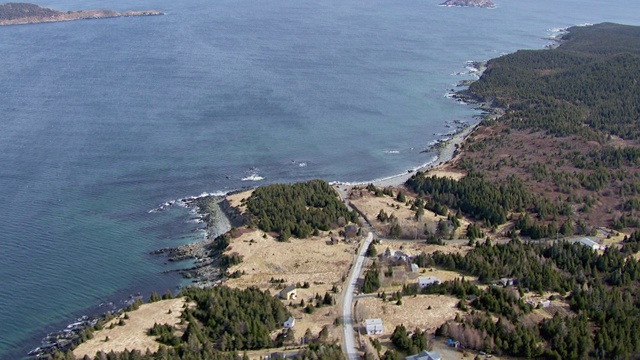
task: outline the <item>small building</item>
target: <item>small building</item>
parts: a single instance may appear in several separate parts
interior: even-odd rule
[[[549,307],[551,305],[551,301],[549,300],[543,300],[545,301],[540,301],[539,304],[540,307],[543,308]]]
[[[600,250],[600,245],[594,241],[588,238],[585,237],[580,239],[576,242],[584,246],[590,247],[593,250]]]
[[[409,259],[409,255],[403,252],[398,250],[393,253],[393,258],[397,261],[399,260],[406,261]]]
[[[297,297],[297,292],[296,285],[290,285],[280,291],[279,296],[281,299],[288,300],[296,299]]]
[[[406,360],[442,360],[442,356],[437,352],[433,351],[428,351],[424,350],[419,353],[415,355],[408,356],[407,355]]]
[[[284,322],[283,327],[286,329],[290,329],[294,327],[295,323],[295,319],[294,317],[290,317]]]
[[[345,238],[348,239],[356,238],[358,231],[357,227],[353,224],[348,224],[344,229]]]
[[[413,263],[411,265],[411,271],[413,272],[417,272],[419,270],[419,266],[417,264]]]
[[[365,322],[365,326],[367,335],[382,335],[384,332],[382,320],[378,318],[379,319],[366,319]]]
[[[420,288],[424,288],[433,284],[438,284],[441,282],[435,277],[419,277],[418,280],[418,284]]]
[[[511,278],[503,278],[499,280],[499,284],[505,287],[508,286],[513,286],[515,282],[515,279]]]

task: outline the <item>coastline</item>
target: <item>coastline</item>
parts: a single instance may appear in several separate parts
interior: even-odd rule
[[[84,11],[64,12],[48,17],[30,16],[16,19],[4,20],[0,20],[0,26],[23,25],[45,23],[65,22],[69,21],[112,18],[125,17],[131,17],[154,16],[165,15],[162,12],[155,10],[133,11],[117,12],[109,10],[82,10]]]
[[[165,273],[179,273],[183,278],[192,281],[189,286],[206,287],[219,285],[223,283],[226,275],[222,269],[219,262],[221,254],[212,252],[210,246],[216,237],[229,231],[242,224],[242,216],[229,200],[229,196],[250,191],[256,187],[243,187],[226,193],[204,193],[200,195],[181,198],[177,200],[168,201],[149,211],[151,213],[165,210],[170,207],[177,206],[188,208],[196,215],[198,221],[207,225],[204,227],[205,235],[202,240],[170,248],[163,248],[150,252],[151,255],[164,257],[170,262],[183,262],[187,266],[165,271]],[[331,183],[335,188],[339,185],[345,188],[372,183],[377,186],[386,187],[400,187],[412,176],[417,172],[437,172],[454,162],[459,153],[459,149],[467,138],[477,127],[480,121],[475,121],[471,123],[462,122],[457,131],[448,134],[449,138],[439,139],[433,144],[425,148],[423,152],[436,152],[435,156],[428,162],[402,173],[379,179],[354,183],[349,183],[336,181]],[[80,335],[80,331],[85,327],[115,311],[120,310],[111,309],[102,314],[94,314],[88,318],[84,318],[85,323],[77,327],[78,332],[66,337],[58,337],[58,332],[52,332],[43,339],[44,344],[47,340],[52,343],[63,342],[63,346],[68,346]],[[486,115],[492,113],[496,110],[488,104],[479,102],[465,94],[465,90],[456,92],[453,101],[463,102],[469,106],[475,106]],[[479,78],[484,70],[485,66],[478,66],[479,70],[475,69],[471,72]],[[37,348],[32,350],[34,354],[48,349]],[[472,64],[483,64],[477,61]]]
[[[401,186],[412,176],[417,172],[424,172],[435,171],[445,165],[450,163],[455,160],[459,149],[469,135],[474,131],[478,124],[478,123],[466,127],[456,133],[449,139],[436,144],[437,148],[437,156],[431,161],[407,172],[376,180],[354,184],[344,184],[347,185],[360,185],[372,183],[377,186],[385,187],[389,186],[396,187]]]

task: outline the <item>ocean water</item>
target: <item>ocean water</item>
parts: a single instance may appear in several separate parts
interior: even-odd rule
[[[630,0],[606,1],[584,0],[495,0],[497,9],[449,8],[437,6],[438,0],[326,0],[143,1],[131,6],[113,0],[76,2],[63,0],[34,2],[61,10],[108,8],[118,10],[153,8],[167,13],[163,16],[0,27],[0,251],[0,359],[17,359],[39,344],[39,339],[80,315],[103,310],[102,303],[112,302],[117,305],[131,294],[171,291],[184,281],[164,271],[180,266],[148,254],[154,249],[195,241],[203,236],[190,211],[178,206],[152,213],[162,202],[203,193],[221,193],[249,186],[321,178],[330,181],[362,182],[397,174],[434,160],[434,154],[419,151],[451,131],[450,122],[457,120],[472,122],[476,111],[444,97],[457,81],[471,77],[451,75],[465,70],[465,60],[484,60],[523,48],[543,49],[553,28],[606,21],[639,24],[640,3]]]

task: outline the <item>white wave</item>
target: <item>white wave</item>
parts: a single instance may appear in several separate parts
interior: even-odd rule
[[[306,162],[302,162],[297,165],[300,167],[306,167],[307,165],[307,163]]]
[[[384,150],[384,153],[389,154],[398,154],[401,152],[398,150]]]
[[[256,174],[253,174],[249,176],[241,179],[243,181],[260,181],[264,179],[265,178]]]
[[[547,30],[551,33],[557,33],[566,32],[568,28],[567,27],[563,27],[561,28],[555,28],[549,29]]]
[[[161,205],[155,208],[148,211],[148,213],[157,213],[165,210],[175,205],[182,207],[187,207],[187,201],[194,200],[205,197],[213,196],[217,197],[221,197],[225,196],[230,192],[226,191],[219,191],[215,192],[204,192],[199,195],[186,197],[175,200],[164,201]]]
[[[407,175],[426,168],[436,164],[439,159],[439,155],[434,155],[429,161],[410,169],[405,172],[381,178],[374,179],[369,181],[355,182],[332,181],[328,183],[333,186],[341,185],[348,186],[359,186],[366,185],[372,183],[377,183],[386,181],[407,176]]]

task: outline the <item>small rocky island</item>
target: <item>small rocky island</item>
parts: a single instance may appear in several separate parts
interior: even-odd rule
[[[7,25],[30,24],[48,22],[73,21],[74,20],[137,16],[148,16],[163,15],[163,13],[155,10],[118,12],[110,10],[91,10],[71,11],[63,12],[48,8],[41,7],[37,5],[28,3],[6,3],[0,5],[0,25]]]
[[[490,0],[448,0],[441,4],[441,6],[454,7],[473,7],[490,8],[494,8],[495,4]]]

